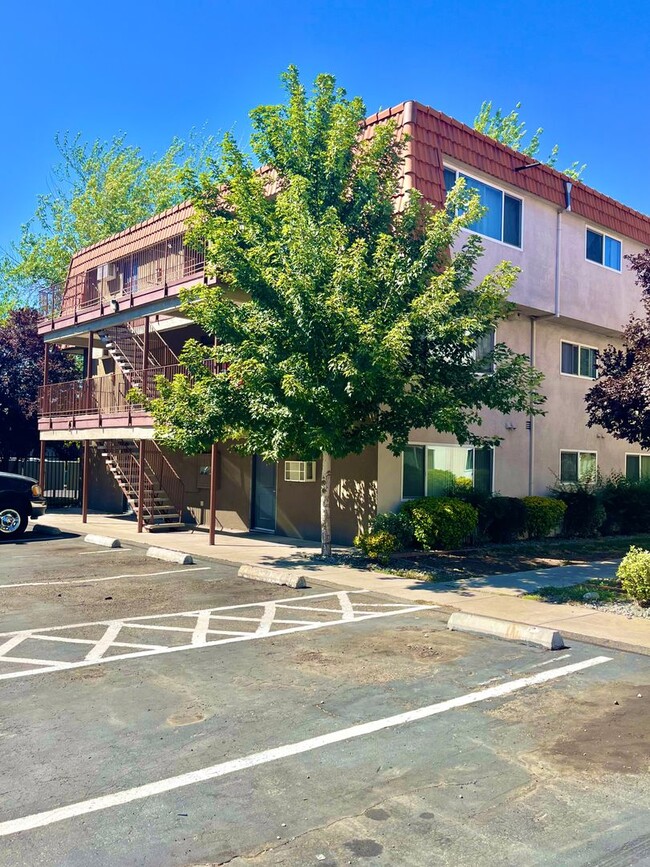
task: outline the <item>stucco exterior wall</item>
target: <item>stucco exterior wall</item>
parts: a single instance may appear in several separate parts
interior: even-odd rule
[[[369,518],[377,511],[377,446],[367,448],[361,455],[351,455],[344,459],[332,461],[332,488],[331,513],[333,541],[338,544],[350,544],[356,534],[367,529]],[[284,535],[315,540],[320,539],[320,484],[321,462],[317,461],[315,482],[289,482],[284,480],[284,462],[279,463],[277,481],[277,532]]]
[[[455,160],[445,158],[445,164],[464,172],[522,200],[522,247],[518,248],[486,237],[482,239],[485,252],[478,264],[476,275],[478,281],[503,260],[508,260],[522,269],[510,299],[525,308],[542,313],[549,313],[612,332],[619,331],[632,312],[639,310],[639,289],[625,256],[642,252],[642,245],[588,221],[578,214],[564,210],[560,211],[558,239],[558,209],[551,203],[527,194],[515,187],[495,180]],[[585,252],[587,226],[622,241],[622,271],[618,272],[586,259]],[[462,231],[456,246],[460,246],[469,233]],[[556,257],[559,249],[559,266],[556,279]]]
[[[601,350],[612,340],[596,328],[581,328],[554,317],[536,319],[535,328],[535,365],[546,375],[541,388],[546,397],[545,415],[533,419],[532,493],[544,496],[558,480],[560,472],[560,454],[561,450],[597,452],[598,471],[604,476],[625,472],[625,457],[627,453],[640,454],[639,447],[616,439],[599,428],[588,428],[584,397],[593,380],[561,373],[561,341],[585,345]],[[527,425],[528,417],[522,413],[507,415],[487,410],[479,433],[503,437],[494,453],[493,490],[505,496],[526,496],[529,491],[529,460],[532,434]],[[378,511],[397,509],[401,503],[402,457],[394,457],[384,445],[378,449]],[[530,317],[519,312],[498,327],[497,340],[504,342],[516,351],[529,355],[531,335]],[[409,439],[412,444],[454,444],[454,437],[431,429],[413,429]]]

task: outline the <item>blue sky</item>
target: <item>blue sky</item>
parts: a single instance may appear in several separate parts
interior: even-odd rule
[[[29,3],[3,4],[2,91],[0,182],[0,248],[5,250],[34,209],[37,194],[48,190],[51,167],[57,157],[53,142],[56,131],[82,132],[85,139],[108,138],[120,131],[147,153],[162,152],[175,134],[184,137],[195,126],[219,134],[229,128],[245,140],[248,109],[260,103],[280,101],[279,72],[295,62],[306,80],[323,71],[334,73],[350,95],[362,95],[370,113],[411,98],[426,103],[470,124],[485,98],[508,110],[519,100],[528,127],[544,126],[543,148],[560,145],[560,169],[575,160],[588,163],[585,182],[634,208],[650,214],[650,168],[646,160],[650,131],[650,4],[643,0],[548,1],[543,4],[524,4],[499,0],[465,0],[461,3],[329,0],[222,2],[203,0],[93,3],[35,0]]]

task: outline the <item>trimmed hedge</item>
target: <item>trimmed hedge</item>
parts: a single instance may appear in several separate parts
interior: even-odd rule
[[[401,548],[396,536],[386,531],[378,531],[378,532],[359,534],[354,538],[353,543],[365,556],[382,564],[388,563],[391,555]]]
[[[566,509],[563,521],[563,534],[572,537],[588,537],[597,535],[606,520],[607,515],[598,493],[583,486],[579,486],[572,490],[558,490],[553,494],[557,499],[565,503]]]
[[[556,498],[536,496],[527,496],[522,499],[526,512],[526,529],[530,538],[540,539],[549,536],[559,529],[567,507],[564,502]]]
[[[416,541],[425,549],[433,549],[437,548],[450,549],[461,547],[474,533],[478,525],[478,510],[469,504],[458,499],[448,498],[424,497],[406,503],[402,510],[408,517],[412,525]]]
[[[518,498],[499,496],[494,496],[490,500],[486,510],[486,521],[485,532],[489,540],[496,543],[508,543],[516,540],[525,534],[527,525],[527,511],[524,502]]]
[[[617,571],[617,576],[621,581],[622,588],[626,594],[640,603],[644,607],[650,605],[650,551],[632,546],[627,554],[623,559]]]

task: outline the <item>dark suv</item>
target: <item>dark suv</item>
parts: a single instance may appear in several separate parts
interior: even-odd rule
[[[22,536],[27,526],[28,518],[36,519],[44,514],[46,509],[46,502],[36,479],[10,473],[0,472],[0,541],[16,539]]]

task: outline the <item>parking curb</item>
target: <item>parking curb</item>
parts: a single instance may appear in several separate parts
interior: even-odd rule
[[[152,558],[182,565],[191,565],[195,563],[192,555],[184,552],[153,546],[147,549],[146,556]]]
[[[540,646],[548,650],[558,650],[565,647],[562,635],[558,631],[546,627],[532,626],[527,624],[480,615],[455,612],[450,617],[447,625],[449,630],[476,633]]]
[[[110,548],[120,548],[122,547],[120,539],[98,535],[89,534],[84,537],[84,541],[88,543]]]
[[[50,536],[60,536],[64,533],[57,527],[49,526],[50,525],[35,524],[32,528],[32,533],[37,535]]]
[[[239,569],[238,576],[274,584],[287,586],[296,589],[304,589],[308,586],[305,577],[291,570],[270,568],[252,565],[242,565]]]

